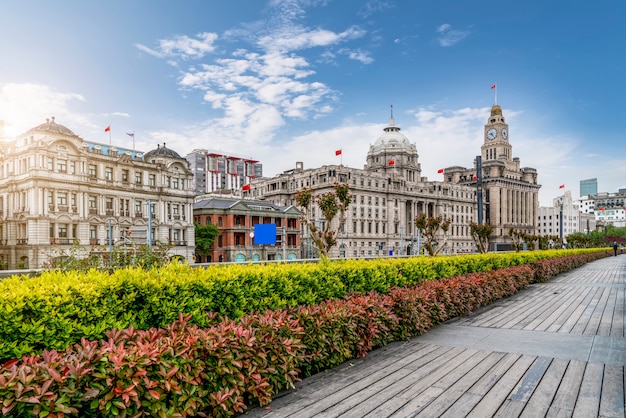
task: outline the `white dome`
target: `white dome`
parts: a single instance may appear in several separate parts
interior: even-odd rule
[[[414,150],[415,146],[411,144],[407,137],[400,132],[400,128],[396,126],[393,118],[390,118],[389,126],[383,129],[384,131],[370,148],[370,152],[375,152],[382,149],[400,149],[404,148],[408,150]]]

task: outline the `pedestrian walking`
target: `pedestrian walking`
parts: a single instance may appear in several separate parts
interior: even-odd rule
[[[618,255],[617,254],[617,252],[618,246],[616,241],[615,240],[613,246],[614,252],[614,256]]]

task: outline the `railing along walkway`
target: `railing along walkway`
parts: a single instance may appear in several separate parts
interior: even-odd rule
[[[247,417],[472,417],[625,417],[625,383],[626,347],[624,314],[626,287],[626,254],[597,261],[559,276],[547,283],[531,285],[528,289],[465,317],[452,320],[406,342],[397,342],[372,352],[364,359],[350,361],[335,369],[316,375],[297,384],[296,389],[276,398],[269,406],[249,410]]]

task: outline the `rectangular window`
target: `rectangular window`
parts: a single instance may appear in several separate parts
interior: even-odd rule
[[[89,231],[90,235],[90,239],[93,240],[93,239],[97,239],[97,225],[90,225],[90,229]]]
[[[173,178],[172,181],[172,188],[174,189],[178,189],[179,187],[179,179],[177,178]]]
[[[76,168],[75,170],[76,164],[74,161],[70,161],[69,164],[69,173],[71,174],[75,174],[76,172]]]
[[[67,171],[67,161],[65,160],[57,160],[57,168],[58,172],[62,173],[66,173]]]
[[[59,238],[67,238],[68,236],[68,225],[66,224],[59,224],[58,227],[58,234]]]
[[[112,181],[113,179],[113,168],[111,167],[106,167],[105,170],[105,176],[106,180]]]
[[[150,174],[149,177],[149,186],[156,186],[156,176],[154,174]]]
[[[123,171],[122,169],[122,182],[126,182],[125,183],[129,181],[129,170],[124,169]]]
[[[97,208],[96,201],[96,196],[90,195],[88,199],[89,203],[88,202],[90,210],[91,209],[95,209]]]
[[[108,210],[113,210],[113,198],[111,197],[107,197],[105,200],[105,208]]]
[[[90,164],[89,167],[89,176],[94,178],[97,177],[97,166],[93,164]]]
[[[65,192],[58,192],[57,195],[57,204],[60,206],[67,206],[67,193]]]
[[[53,164],[53,158],[48,157],[47,160],[47,168],[48,170],[52,170],[54,169]]]
[[[138,184],[142,184],[142,173],[140,172],[136,172],[135,175],[135,183]]]
[[[135,200],[135,210],[136,214],[141,214],[142,210],[142,202],[139,200]]]

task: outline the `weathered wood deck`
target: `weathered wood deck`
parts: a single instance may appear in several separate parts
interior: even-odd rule
[[[300,382],[295,390],[275,399],[267,408],[252,409],[246,415],[250,417],[481,417],[625,417],[625,385],[626,345],[625,332],[626,254],[597,261],[558,277],[548,283],[533,285],[514,296],[496,303],[469,316],[452,320],[410,341],[394,343],[373,352],[365,359],[353,361]]]

